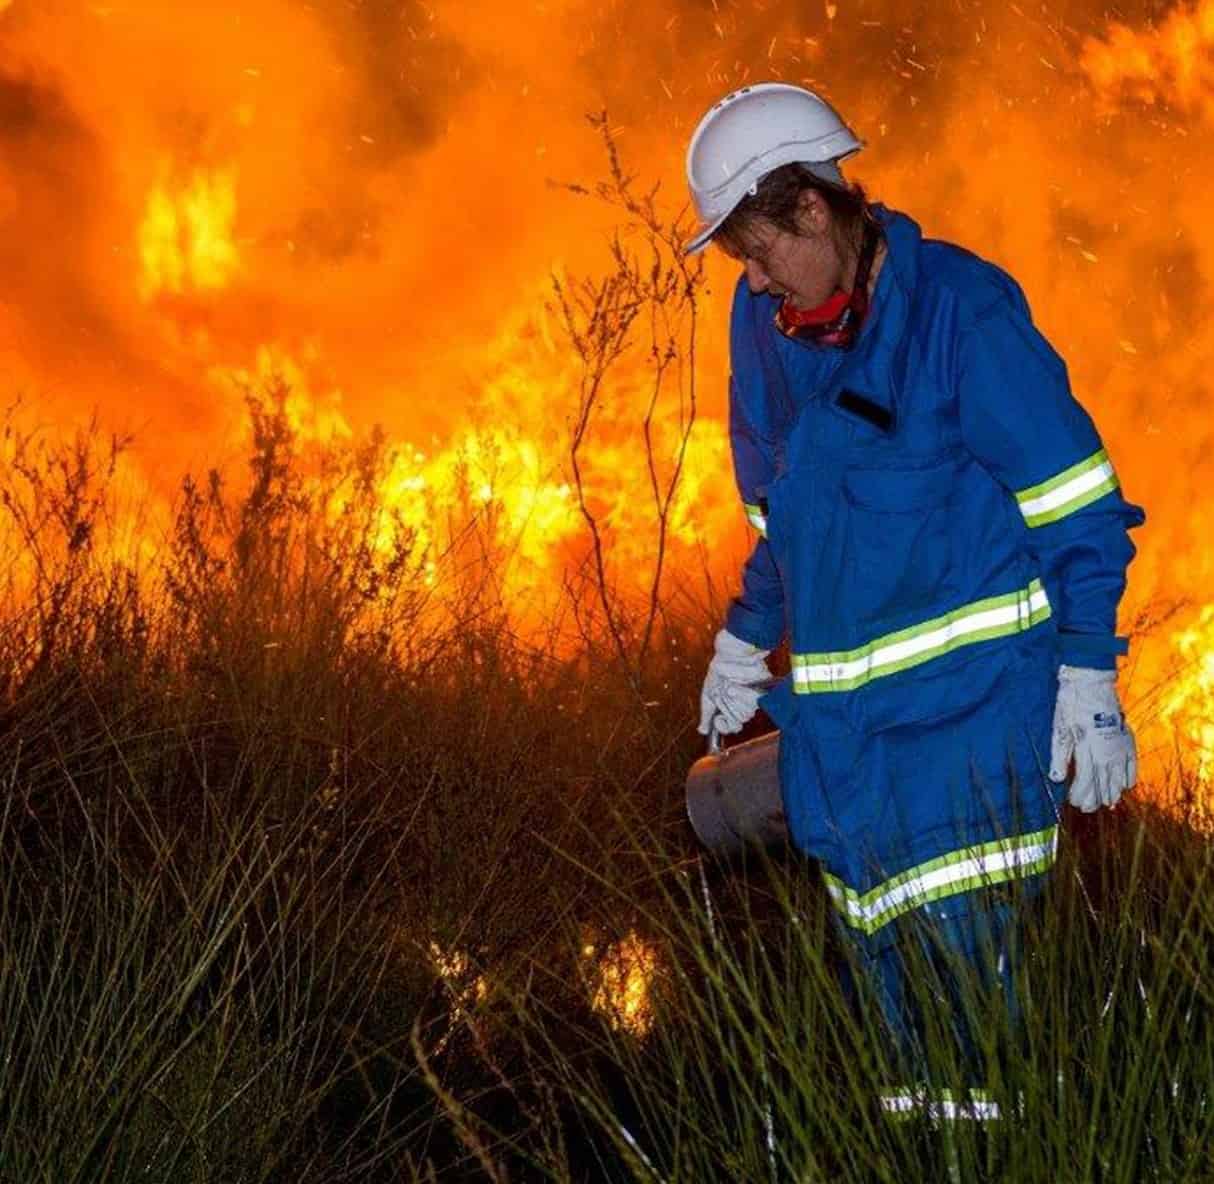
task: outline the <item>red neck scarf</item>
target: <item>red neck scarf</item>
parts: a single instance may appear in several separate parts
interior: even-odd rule
[[[881,233],[876,221],[868,217],[865,224],[864,237],[858,262],[853,291],[838,290],[823,303],[813,309],[797,309],[786,296],[778,306],[775,319],[777,327],[784,335],[819,344],[848,349],[855,341],[869,308],[868,283]]]

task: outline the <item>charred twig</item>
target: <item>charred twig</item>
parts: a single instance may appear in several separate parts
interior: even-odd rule
[[[571,287],[554,276],[553,283],[562,325],[583,367],[571,441],[571,466],[580,509],[589,529],[595,562],[598,598],[616,653],[638,694],[663,606],[664,582],[672,522],[697,414],[696,353],[699,290],[704,281],[702,259],[688,260],[681,247],[688,233],[681,212],[672,221],[664,218],[657,207],[658,184],[638,195],[633,177],[625,172],[605,111],[588,119],[601,135],[608,161],[608,179],[594,188],[568,183],[566,189],[581,196],[592,195],[619,209],[627,220],[610,242],[611,271],[601,282],[583,281]],[[610,370],[631,344],[631,333],[643,313],[648,332],[648,356],[652,377],[640,424],[650,496],[655,510],[654,556],[641,620],[633,624],[610,585],[604,533],[588,494],[582,455]],[[663,426],[674,423],[673,459],[663,464]],[[637,248],[625,246],[625,237],[641,239]]]

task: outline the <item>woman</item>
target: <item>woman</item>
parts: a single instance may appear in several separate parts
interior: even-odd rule
[[[900,932],[929,918],[942,947],[1009,991],[1014,945],[1007,890],[1037,891],[1055,857],[1058,810],[1073,757],[1069,800],[1084,812],[1115,803],[1136,781],[1135,746],[1116,695],[1116,657],[1127,649],[1114,624],[1142,510],[1126,501],[1091,420],[1070,393],[1065,365],[1034,325],[1020,287],[1001,269],[954,245],[925,239],[912,219],[869,201],[837,166],[862,146],[828,103],[802,88],[769,82],[730,93],[703,117],[688,146],[687,175],[702,227],[686,249],[694,253],[713,241],[743,266],[732,307],[730,425],[735,472],[746,514],[759,536],[715,647],[702,695],[701,732],[736,733],[761,705],[781,729],[780,773],[790,834],[799,849],[820,861],[841,922],[898,1042],[906,1077],[882,1097],[891,1111],[923,1104],[944,1116],[993,1116],[988,1100],[922,1092],[926,1071],[900,948]],[[769,692],[766,656],[787,637],[792,673]],[[958,1018],[973,1077],[982,1074],[973,1037]]]

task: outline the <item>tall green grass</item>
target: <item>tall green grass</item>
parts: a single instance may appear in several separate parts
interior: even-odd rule
[[[675,858],[651,844],[641,860],[651,875],[608,880],[617,902],[597,922],[606,933],[639,928],[656,952],[652,1029],[641,1037],[602,1017],[586,1016],[571,1037],[566,1014],[552,1010],[541,987],[519,1002],[521,1027],[532,1036],[535,1069],[573,1103],[586,1145],[599,1148],[599,1166],[586,1178],[645,1181],[737,1180],[758,1181],[1045,1180],[1174,1181],[1214,1179],[1214,1039],[1208,959],[1214,928],[1210,844],[1192,829],[1140,805],[1094,821],[1073,819],[1045,897],[1017,901],[1027,956],[1015,981],[1024,1023],[1013,1031],[1000,996],[982,992],[963,966],[952,967],[961,986],[960,1008],[944,991],[948,981],[911,946],[907,956],[926,1026],[930,1081],[960,1097],[967,1083],[956,1030],[959,1013],[979,1035],[980,1058],[991,1099],[1001,1107],[1001,1121],[947,1120],[937,1114],[895,1120],[880,1109],[878,1089],[902,1080],[875,1008],[851,1005],[838,987],[840,964],[847,959],[813,869],[793,856],[721,867]],[[552,1180],[579,1179],[568,1156],[543,1161]]]
[[[0,1175],[12,1180],[268,1180],[323,1170],[326,1179],[361,1178],[362,1169],[402,1154],[390,1139],[373,1152],[354,1147],[359,1129],[378,1117],[371,1104],[348,1133],[317,1137],[331,1093],[356,1067],[357,1045],[392,954],[385,923],[367,912],[364,896],[350,893],[347,878],[374,834],[374,815],[354,821],[320,803],[275,824],[263,809],[227,810],[222,785],[208,786],[195,828],[168,831],[136,786],[113,783],[106,802],[89,810],[68,783],[65,801],[43,813],[21,788],[19,765],[10,767],[0,833],[7,864],[0,885],[0,1085]]]

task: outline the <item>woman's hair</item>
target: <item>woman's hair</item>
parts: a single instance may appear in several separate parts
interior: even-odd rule
[[[800,233],[796,220],[799,196],[804,189],[816,190],[826,203],[843,237],[858,247],[866,221],[872,219],[865,190],[856,182],[842,189],[819,178],[802,163],[794,162],[776,168],[761,179],[754,194],[746,195],[712,236],[727,252],[741,256],[752,253],[746,248],[754,246],[751,234],[755,220],[765,220],[788,232]]]

